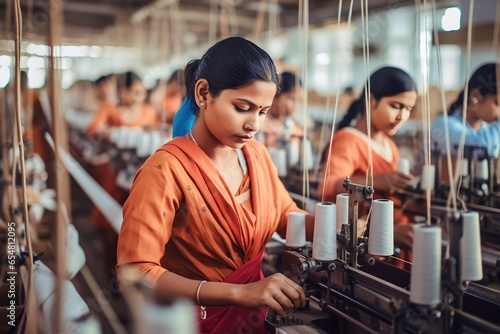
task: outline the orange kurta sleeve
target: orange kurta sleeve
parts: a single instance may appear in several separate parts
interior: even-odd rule
[[[171,171],[168,167],[165,152],[158,152],[146,161],[137,173],[128,198],[123,208],[123,214],[124,218],[119,236],[117,252],[117,267],[126,264],[136,264],[140,272],[147,276],[154,283],[166,270],[160,262],[165,253],[165,247],[172,233],[174,217],[182,198]]]
[[[121,124],[117,108],[109,104],[103,103],[97,112],[87,129],[87,133],[91,136],[93,136],[97,134],[102,126],[106,125],[111,126],[117,126]]]

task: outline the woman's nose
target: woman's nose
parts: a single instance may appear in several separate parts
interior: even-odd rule
[[[258,116],[257,117],[248,119],[244,126],[246,130],[251,130],[249,131],[255,132],[259,130],[260,128]]]

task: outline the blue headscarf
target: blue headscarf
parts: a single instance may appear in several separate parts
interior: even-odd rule
[[[173,124],[173,133],[172,138],[180,136],[185,136],[191,129],[196,119],[196,115],[198,107],[195,102],[193,98],[186,97],[183,101],[181,106],[177,112],[174,117]]]

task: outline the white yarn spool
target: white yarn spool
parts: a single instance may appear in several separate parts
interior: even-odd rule
[[[129,149],[138,147],[137,146],[137,144],[140,140],[142,135],[142,129],[133,127],[128,128],[128,135],[126,140],[126,144],[125,148],[129,148]]]
[[[331,261],[335,260],[337,256],[336,237],[336,204],[329,202],[324,202],[316,204],[313,244],[313,250],[312,257],[317,260],[324,261]]]
[[[476,160],[474,168],[474,175],[476,179],[487,180],[488,180],[489,170],[489,166],[487,158],[482,160]]]
[[[268,147],[268,151],[271,158],[271,159],[276,167],[278,172],[278,176],[282,177],[287,175],[286,151],[284,149],[280,148]]]
[[[385,199],[373,200],[372,213],[370,224],[368,250],[369,254],[384,256],[390,256],[394,254],[394,222],[393,215],[394,205],[393,201]]]
[[[136,152],[138,157],[143,158],[148,157],[151,150],[150,148],[151,140],[151,133],[149,132],[143,132],[141,139],[137,144]]]
[[[337,234],[341,233],[341,228],[343,224],[348,224],[349,201],[349,197],[347,193],[341,193],[343,194],[338,194],[336,197],[336,222]]]
[[[286,240],[285,245],[292,248],[300,248],[306,246],[306,214],[303,212],[290,212],[288,216],[288,221],[286,235]]]
[[[468,159],[462,159],[462,163],[461,165],[460,172],[462,176],[467,176],[469,175],[468,164],[469,163]]]
[[[287,158],[289,166],[296,166],[299,161],[300,157],[300,153],[299,148],[294,141],[289,141],[286,146]]]
[[[197,309],[199,314],[199,307],[195,308],[191,303],[184,301],[180,301],[168,306],[160,305],[147,301],[140,309],[139,319],[137,319],[137,333],[160,334],[194,334],[198,333],[198,327],[194,310]]]
[[[117,145],[120,138],[121,130],[121,128],[119,127],[114,127],[112,128],[111,129],[110,136],[109,138],[110,142],[116,145]]]
[[[36,300],[38,306],[42,305],[55,291],[55,276],[53,272],[41,261],[37,261],[34,267],[33,276],[34,288]]]
[[[89,308],[80,295],[79,295],[72,282],[66,280],[62,282],[61,311],[60,309],[61,332],[66,333],[70,332],[75,333],[81,333],[81,331],[70,331],[71,328],[78,329],[77,320],[90,312]],[[42,316],[46,323],[50,334],[55,332],[56,309],[55,304],[56,298],[56,294],[52,294],[41,306]]]
[[[299,166],[301,170],[305,168],[305,169],[310,170],[314,168],[314,158],[311,141],[308,139],[303,139],[303,142],[301,142],[300,147],[300,157]]]
[[[84,265],[86,261],[86,257],[84,252],[79,243],[79,236],[77,230],[71,223],[67,228],[67,236],[66,240],[67,244],[66,253],[66,277],[71,280],[81,269]]]
[[[398,170],[399,172],[407,175],[410,174],[410,163],[409,159],[405,158],[400,158],[399,162],[398,163]]]
[[[163,145],[162,138],[163,140],[162,134],[158,131],[152,131],[151,134],[151,149],[150,154],[152,154]]]
[[[460,242],[461,262],[461,281],[474,281],[481,280],[483,276],[481,250],[479,214],[476,212],[462,212],[463,232]]]
[[[435,166],[433,165],[424,165],[423,167],[421,181],[421,189],[425,191],[430,190],[431,192],[434,188],[435,174]]]
[[[29,206],[30,213],[31,213],[35,223],[36,223],[40,222],[41,219],[45,210],[43,206],[39,203],[34,203]]]
[[[413,265],[411,273],[411,282],[410,301],[416,304],[427,305],[437,305],[440,301],[441,262],[441,236],[442,232],[440,227],[436,226],[414,225],[413,255]]]
[[[128,140],[129,128],[127,127],[120,127],[118,130],[119,135],[117,136],[117,140],[116,145],[119,149],[123,149],[127,147]]]

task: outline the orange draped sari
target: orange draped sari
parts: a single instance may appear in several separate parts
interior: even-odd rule
[[[260,263],[263,249],[275,231],[285,234],[288,212],[301,211],[290,197],[278,177],[276,169],[264,146],[255,141],[248,142],[242,149],[248,168],[239,193],[233,195],[220,174],[206,154],[194,143],[180,136],[166,144],[147,160],[137,173],[128,198],[123,209],[124,218],[118,244],[118,267],[132,263],[143,273],[154,282],[167,270],[191,279],[239,283],[253,282],[261,278]],[[233,312],[239,314],[245,324],[257,323],[244,317],[256,315],[255,311],[242,313],[243,308],[225,307],[224,316],[219,314],[220,308],[207,307],[207,325],[200,324],[204,333],[215,333],[214,328],[231,332],[231,323],[235,320]],[[248,189],[251,193],[249,206],[239,203],[235,197]],[[263,330],[263,318],[260,326],[258,330]]]

